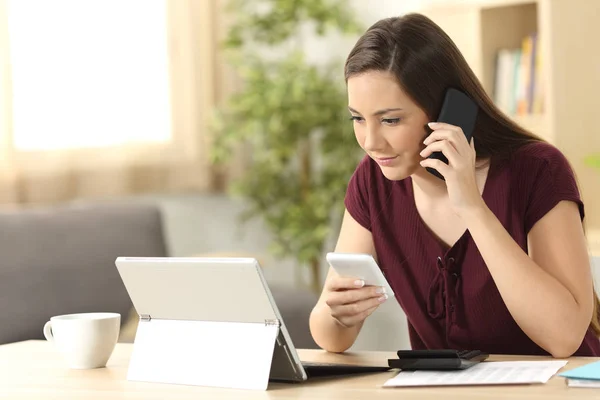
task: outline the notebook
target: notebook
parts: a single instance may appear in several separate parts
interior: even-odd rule
[[[600,361],[596,361],[577,368],[564,372],[558,375],[568,379],[567,383],[569,386],[588,387],[600,387]]]
[[[570,387],[591,388],[600,388],[600,380],[578,379],[567,379],[567,385]]]

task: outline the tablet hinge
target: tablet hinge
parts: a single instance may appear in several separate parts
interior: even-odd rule
[[[152,319],[150,315],[146,314],[141,314],[140,317],[140,321],[144,321],[147,322],[151,320]]]
[[[265,326],[279,326],[281,325],[279,320],[277,319],[266,319],[265,322]]]

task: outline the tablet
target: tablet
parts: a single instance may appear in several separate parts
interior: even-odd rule
[[[118,257],[115,263],[125,286],[141,319],[146,316],[149,321],[172,320],[222,322],[230,323],[234,329],[237,323],[278,325],[279,330],[273,351],[270,375],[271,381],[301,382],[315,376],[388,371],[390,368],[383,357],[380,364],[332,363],[311,363],[301,361],[258,261],[254,258],[170,257]],[[223,346],[228,349],[235,349],[238,341],[225,338],[226,343],[209,343],[214,347]],[[204,343],[199,339],[198,348]],[[235,358],[231,365],[235,365]]]
[[[372,255],[359,253],[349,253],[330,252],[325,256],[330,265],[339,275],[349,277],[355,277],[364,280],[366,286],[380,286],[385,288],[386,292],[389,296],[393,296],[394,292],[389,284],[380,268]]]

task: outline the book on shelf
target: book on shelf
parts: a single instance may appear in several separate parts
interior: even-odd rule
[[[505,48],[498,50],[496,58],[496,70],[494,88],[494,101],[507,115],[519,116],[543,113],[544,106],[543,101],[544,97],[543,86],[541,82],[541,59],[538,34],[532,34],[523,38],[520,48]]]

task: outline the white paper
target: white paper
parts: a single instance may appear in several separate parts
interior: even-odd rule
[[[447,371],[401,371],[396,377],[392,378],[385,383],[383,387],[416,386],[474,385],[524,384],[531,383],[546,383],[561,368],[566,365],[568,361],[527,361],[493,362],[485,361],[465,370]]]
[[[570,387],[577,387],[596,388],[600,388],[600,380],[594,380],[574,379],[567,379],[567,385]]]
[[[231,388],[265,390],[268,384],[275,342],[279,330],[279,326],[253,323],[165,320],[153,319],[149,321],[140,321],[138,327],[128,373],[128,380]]]

